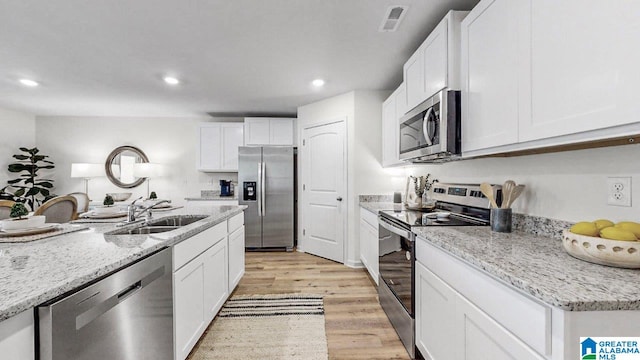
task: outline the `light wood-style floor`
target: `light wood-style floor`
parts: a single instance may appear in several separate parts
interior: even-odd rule
[[[374,360],[410,359],[402,344],[378,302],[375,285],[364,269],[352,269],[338,263],[307,254],[296,252],[248,252],[246,256],[246,272],[234,294],[273,294],[302,293],[323,295],[325,308],[325,324],[329,354],[329,359],[341,360],[360,359]]]

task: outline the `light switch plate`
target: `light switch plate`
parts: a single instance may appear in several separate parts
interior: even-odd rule
[[[607,177],[607,204],[609,205],[631,207],[631,198],[632,194],[631,189],[631,177]]]

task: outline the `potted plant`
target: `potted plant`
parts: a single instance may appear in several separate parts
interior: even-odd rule
[[[39,178],[38,171],[44,169],[55,169],[53,161],[46,160],[49,156],[40,154],[38,148],[28,148],[23,147],[19,148],[24,154],[16,154],[12,157],[18,161],[8,165],[8,171],[12,173],[20,173],[19,177],[8,181],[6,186],[0,189],[0,198],[12,200],[18,202],[24,203],[33,210],[47,200],[56,196],[56,195],[50,192],[53,187],[53,180]]]
[[[157,195],[155,191],[152,191],[149,196],[150,201],[151,200],[153,200],[157,199]]]
[[[118,208],[114,206],[115,201],[111,195],[107,194],[104,199],[103,202],[103,206],[99,206],[94,209],[95,214],[96,213],[103,214],[107,214],[114,213],[118,211]]]
[[[10,213],[10,219],[4,220],[2,222],[2,230],[16,230],[21,229],[36,228],[45,224],[46,217],[41,215],[39,216],[29,216],[29,211],[23,203],[17,203],[12,206]]]

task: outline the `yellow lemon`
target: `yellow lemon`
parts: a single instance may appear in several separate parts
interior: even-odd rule
[[[604,219],[594,220],[593,222],[599,230],[603,230],[602,229],[607,227],[614,226],[614,223],[609,220]]]
[[[627,221],[625,222],[620,222],[615,225],[615,227],[629,231],[631,231],[638,238],[640,238],[640,223],[639,223]]]
[[[601,237],[606,239],[626,241],[636,241],[638,240],[634,233],[630,231],[617,227],[610,227],[602,229],[600,233]]]
[[[572,226],[570,229],[571,232],[577,234],[589,236],[598,236],[599,231],[595,223],[591,222],[579,222]]]

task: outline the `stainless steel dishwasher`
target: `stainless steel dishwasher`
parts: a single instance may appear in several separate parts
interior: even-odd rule
[[[172,253],[171,248],[167,248],[109,275],[74,293],[53,300],[38,307],[39,360],[83,359],[120,359],[124,360],[143,359],[173,359]]]

